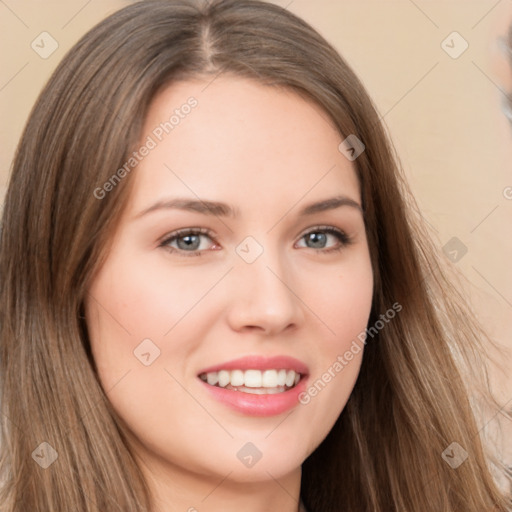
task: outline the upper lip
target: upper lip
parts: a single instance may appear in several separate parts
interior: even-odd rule
[[[242,370],[255,369],[259,370],[276,369],[280,369],[293,370],[298,373],[305,375],[309,373],[307,365],[299,360],[290,356],[282,355],[272,357],[268,357],[256,355],[251,355],[228,361],[203,369],[197,375],[224,370],[233,370],[238,369]]]

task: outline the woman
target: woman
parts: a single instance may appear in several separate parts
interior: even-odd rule
[[[244,509],[248,511],[460,511],[507,510],[507,501],[497,488],[487,461],[497,474],[501,466],[487,450],[477,414],[485,403],[479,379],[477,353],[483,336],[436,260],[427,235],[408,208],[411,199],[378,116],[361,83],[334,49],[304,22],[277,6],[252,0],[205,2],[150,0],[122,9],[91,30],[67,55],[40,96],[19,144],[4,209],[0,271],[3,284],[1,330],[3,511],[204,511]]]

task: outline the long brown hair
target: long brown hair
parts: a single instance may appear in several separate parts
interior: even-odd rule
[[[281,7],[254,0],[225,0],[201,3],[183,0],[147,0],[122,9],[93,28],[67,54],[43,90],[31,114],[16,153],[3,213],[0,258],[1,302],[0,349],[2,442],[0,511],[5,512],[89,511],[151,511],[151,498],[121,426],[98,379],[90,351],[82,304],[88,284],[104,259],[130,190],[130,174],[100,200],[95,193],[126,162],[138,141],[149,103],[159,90],[179,80],[229,73],[251,78],[263,84],[291,89],[317,102],[336,125],[342,138],[354,133],[365,145],[365,151],[354,161],[360,182],[375,283],[370,325],[397,301],[403,310],[367,343],[360,374],[348,403],[327,438],[304,463],[300,495],[311,512],[455,511],[460,512],[506,511],[507,503],[492,479],[489,458],[480,437],[475,411],[481,396],[471,392],[469,368],[474,366],[484,335],[469,315],[463,298],[447,279],[414,209],[400,167],[378,115],[362,85],[341,56],[310,26]],[[448,464],[441,454],[455,441],[469,456],[456,470]],[[59,458],[45,470],[35,460],[57,454]]]

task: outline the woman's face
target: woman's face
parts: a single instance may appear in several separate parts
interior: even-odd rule
[[[370,312],[373,280],[355,166],[337,149],[342,140],[321,109],[292,92],[267,87],[246,79],[222,76],[211,82],[191,81],[174,84],[159,94],[151,105],[137,152],[133,192],[106,260],[90,284],[85,304],[90,340],[101,383],[113,407],[128,428],[135,452],[156,472],[186,472],[218,481],[226,476],[235,481],[262,481],[300,471],[300,464],[325,438],[346,404],[358,374],[363,354],[358,336],[365,330]]]

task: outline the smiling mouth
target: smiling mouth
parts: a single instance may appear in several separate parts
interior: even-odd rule
[[[303,375],[293,370],[279,369],[272,369],[264,370],[250,369],[246,370],[237,369],[233,370],[223,370],[199,374],[199,378],[211,386],[252,394],[275,394],[285,392],[295,387],[300,381]]]

